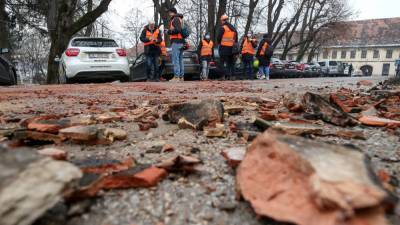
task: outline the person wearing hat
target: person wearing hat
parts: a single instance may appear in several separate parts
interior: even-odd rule
[[[259,79],[264,79],[269,80],[270,76],[270,65],[271,59],[273,55],[273,49],[271,41],[266,33],[263,37],[262,41],[260,42],[256,56],[259,61]]]
[[[160,77],[159,76],[159,58],[161,53],[160,46],[159,46],[162,41],[162,36],[160,31],[158,27],[156,26],[154,21],[149,21],[148,25],[145,26],[141,34],[140,39],[144,44],[144,52],[146,57],[147,73],[147,79],[150,81],[159,81]]]
[[[241,45],[241,50],[243,69],[243,73],[247,78],[251,80],[254,79],[253,70],[254,57],[256,52],[257,45],[257,41],[255,37],[254,39],[253,32],[249,31],[247,35],[243,39]]]
[[[185,42],[185,41],[182,35],[183,23],[183,16],[182,14],[178,14],[177,9],[173,7],[168,10],[170,18],[169,30],[165,30],[169,36],[171,42],[172,56],[172,63],[174,67],[174,77],[171,81],[183,81],[184,77],[184,72],[183,53],[183,49]]]
[[[238,33],[236,29],[233,25],[228,22],[228,16],[224,14],[221,18],[221,25],[219,29],[217,39],[217,43],[219,46],[220,61],[220,65],[224,72],[224,79],[228,78],[229,79],[233,79],[234,75],[235,61],[235,56],[233,51],[234,45],[238,43]]]
[[[204,38],[200,43],[198,48],[198,52],[199,54],[202,67],[201,78],[203,80],[208,80],[208,78],[210,67],[210,63],[211,61],[214,57],[214,44],[209,33],[207,33]]]

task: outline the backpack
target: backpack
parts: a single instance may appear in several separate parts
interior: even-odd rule
[[[182,29],[181,34],[184,39],[188,38],[190,36],[191,32],[191,30],[189,26],[188,27],[182,18]]]
[[[273,58],[272,57],[274,54],[274,50],[272,46],[269,46],[266,50],[265,52],[265,56],[269,58]]]

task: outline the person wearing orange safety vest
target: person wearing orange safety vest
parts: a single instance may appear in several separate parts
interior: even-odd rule
[[[170,18],[169,29],[166,30],[166,32],[169,36],[171,42],[172,56],[172,63],[174,67],[174,77],[171,81],[184,81],[184,72],[183,53],[185,41],[182,34],[183,28],[183,15],[177,13],[177,9],[173,7],[168,10]]]
[[[250,31],[243,39],[241,45],[242,67],[243,65],[243,75],[247,78],[251,80],[254,79],[253,69],[254,57],[256,52],[257,44],[257,40],[253,37],[253,33]]]
[[[238,40],[238,33],[236,29],[233,25],[228,22],[228,15],[224,15],[220,18],[221,22],[221,25],[218,31],[217,42],[219,46],[220,64],[221,68],[224,72],[224,76],[223,79],[234,79],[235,57],[234,46],[237,46]]]
[[[163,72],[165,68],[166,63],[168,55],[165,41],[164,40],[160,43],[159,47],[160,45],[161,54],[160,59],[161,63],[159,69],[159,74],[160,80],[164,80],[164,78],[162,76]]]
[[[264,79],[269,80],[270,78],[270,65],[271,59],[273,55],[273,47],[271,41],[266,33],[263,37],[262,41],[260,42],[256,56],[259,61],[259,74],[258,78],[260,79]]]
[[[201,77],[202,80],[208,80],[208,78],[210,67],[210,62],[213,60],[214,56],[214,44],[212,40],[211,39],[210,34],[206,34],[204,38],[200,43],[198,49],[199,56],[201,63],[202,68]]]
[[[140,39],[144,44],[144,52],[146,56],[147,74],[147,79],[150,81],[159,81],[159,58],[161,53],[160,46],[159,46],[162,41],[162,36],[160,31],[158,27],[156,26],[154,21],[150,21],[148,25],[144,28],[141,34]]]

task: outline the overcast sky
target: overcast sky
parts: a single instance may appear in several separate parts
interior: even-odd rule
[[[357,13],[354,19],[370,19],[381,18],[400,17],[400,0],[349,0],[350,5]],[[112,29],[118,32],[123,32],[123,19],[131,9],[138,8],[147,14],[150,19],[153,13],[152,4],[152,0],[113,0],[111,4],[110,11],[107,16],[112,22]]]

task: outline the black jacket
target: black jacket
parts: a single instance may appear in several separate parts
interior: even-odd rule
[[[173,35],[182,33],[182,27],[183,27],[181,22],[180,19],[183,20],[183,15],[181,14],[176,14],[175,16],[171,18],[171,20],[174,28],[173,30],[169,23],[168,25],[168,29],[169,27],[168,34],[169,35]],[[185,42],[182,38],[181,40],[177,39],[171,39],[171,43],[183,43]]]
[[[253,60],[254,56],[255,55],[246,54],[242,54],[242,60],[244,61],[248,61]],[[244,44],[244,42],[248,40],[248,37],[244,37],[241,43],[240,49],[241,51],[242,52]],[[256,50],[257,46],[257,42],[256,40],[251,42],[254,49]]]
[[[215,45],[214,43],[212,54],[212,56],[207,56],[205,57],[201,56],[201,50],[203,46],[203,40],[205,40],[204,38],[200,43],[197,50],[198,54],[200,59],[203,60],[212,61],[210,60],[214,58],[214,49]]]
[[[233,55],[232,52],[233,47],[221,46],[222,39],[225,31],[223,27],[225,25],[227,25],[234,33],[235,31],[235,41],[237,44],[238,40],[238,33],[236,29],[233,25],[228,22],[225,22],[225,23],[221,25],[218,31],[217,39],[217,43],[220,47],[219,48],[219,52],[221,56],[229,56]]]
[[[161,50],[159,46],[157,45],[160,44],[162,41],[162,36],[160,31],[158,36],[156,44],[149,45],[144,47],[145,53],[146,54],[155,55],[159,55],[161,54]],[[143,43],[147,43],[151,41],[146,37],[146,32],[149,31],[153,33],[158,28],[156,25],[153,32],[150,29],[148,25],[146,25],[141,34],[140,39]]]
[[[257,54],[256,54],[258,61],[259,59],[260,66],[269,66],[271,61],[271,56],[266,56],[268,55],[260,56],[263,45],[268,41],[265,39],[263,39],[260,43],[258,47]],[[268,43],[271,49],[272,46],[271,43]]]

